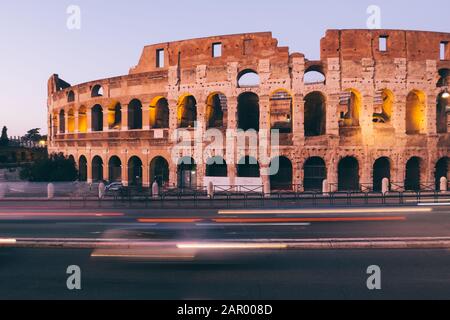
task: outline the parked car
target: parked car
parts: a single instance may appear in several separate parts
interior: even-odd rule
[[[110,192],[117,193],[121,191],[124,187],[122,183],[120,182],[114,182],[107,185],[106,185],[105,189],[106,193]]]

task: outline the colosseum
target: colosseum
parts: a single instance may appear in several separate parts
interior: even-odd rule
[[[128,75],[93,81],[73,86],[55,75],[48,80],[48,114],[49,152],[63,153],[76,162],[81,181],[121,181],[125,186],[138,185],[148,187],[156,182],[165,187],[192,188],[213,184],[217,186],[260,186],[267,190],[283,190],[296,188],[303,191],[322,190],[325,186],[331,190],[380,190],[383,178],[388,178],[393,186],[407,190],[439,188],[442,176],[449,178],[450,116],[449,102],[450,58],[450,33],[396,30],[328,30],[320,43],[320,60],[310,60],[300,53],[291,53],[288,47],[280,47],[270,32],[220,36],[158,44],[144,47],[140,60],[136,66],[131,68]],[[279,170],[273,175],[260,174],[267,167],[249,155],[234,163],[227,163],[222,157],[228,150],[211,154],[208,161],[198,161],[181,153],[175,160],[172,152],[177,140],[172,138],[179,127],[193,132],[200,127],[217,129],[223,132],[236,129],[275,132],[279,132]],[[192,149],[207,146],[207,140],[193,138],[190,142]]]

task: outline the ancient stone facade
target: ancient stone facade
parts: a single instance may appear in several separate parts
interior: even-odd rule
[[[271,185],[272,189],[298,188],[308,190],[321,189],[322,181],[326,178],[330,189],[380,189],[382,179],[387,177],[397,188],[418,189],[433,185],[443,176],[449,176],[448,163],[450,145],[448,95],[450,75],[450,33],[391,30],[329,30],[321,41],[321,60],[310,61],[301,53],[290,53],[288,47],[279,47],[271,33],[256,33],[214,37],[145,46],[139,62],[126,76],[105,79],[72,86],[53,74],[48,83],[48,123],[50,152],[61,152],[73,157],[79,166],[81,179],[91,182],[101,179],[150,186],[154,180],[172,186],[203,186],[210,181],[222,185]],[[264,166],[202,163],[180,163],[172,159],[173,134],[177,128],[193,129],[200,126],[204,128],[231,129],[280,130],[280,171],[273,177],[260,176],[257,171]],[[192,147],[208,143],[193,139]]]

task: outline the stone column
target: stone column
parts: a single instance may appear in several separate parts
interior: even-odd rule
[[[145,187],[149,187],[152,185],[153,181],[150,181],[150,177],[149,166],[148,161],[145,161],[143,164],[142,168],[143,172],[142,171],[143,186]]]
[[[142,105],[142,120],[143,130],[150,130],[150,106],[149,108],[150,102],[143,102]]]
[[[128,186],[128,164],[126,163],[122,163],[122,183],[124,186]]]
[[[86,111],[86,116],[87,120],[86,118],[87,124],[87,133],[91,133],[92,131],[92,108],[87,108]]]
[[[122,116],[121,123],[122,121],[121,130],[123,131],[127,131],[128,129],[128,103],[123,105],[122,106],[121,114]]]

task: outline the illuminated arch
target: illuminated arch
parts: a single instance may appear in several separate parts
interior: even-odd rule
[[[406,104],[406,134],[411,135],[423,133],[425,129],[426,119],[426,97],[424,92],[417,90],[413,90],[408,94]]]
[[[214,92],[209,95],[206,102],[206,122],[207,128],[220,128],[224,127],[225,121],[224,112],[227,108],[227,98],[223,93],[219,92]]]
[[[394,95],[392,91],[387,89],[382,89],[378,94],[379,97],[377,99],[375,109],[376,107],[378,112],[374,112],[373,117],[373,123],[389,123],[392,118],[395,100]]]
[[[68,129],[67,127],[68,133],[74,133],[76,128],[75,127],[75,114],[73,109],[69,109],[67,117],[68,117]]]
[[[108,111],[107,120],[109,129],[116,130],[120,130],[122,126],[122,108],[121,104],[117,101],[113,101],[113,102],[109,104]]]
[[[154,98],[150,104],[149,116],[150,118],[150,128],[155,129],[164,129],[169,128],[169,104],[166,98],[162,96],[159,96]]]
[[[87,131],[88,126],[87,125],[87,111],[86,107],[82,106],[81,106],[78,111],[78,132],[81,133],[86,133]]]
[[[185,94],[180,97],[178,103],[177,112],[178,128],[193,128],[197,119],[197,102],[194,96],[189,94]]]
[[[289,91],[285,89],[279,89],[270,94],[270,112],[271,130],[279,130],[280,133],[292,133],[293,113],[293,98]]]
[[[344,101],[340,101],[345,103],[345,110],[346,111],[342,112],[341,118],[342,122],[340,123],[344,126],[355,127],[360,127],[360,118],[362,107],[362,95],[358,90],[350,88],[350,89],[345,90],[345,97]]]

